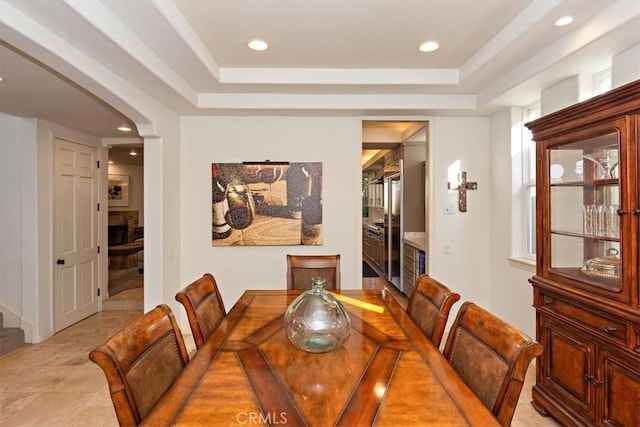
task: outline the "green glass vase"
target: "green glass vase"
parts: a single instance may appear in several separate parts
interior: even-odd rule
[[[323,353],[341,347],[348,337],[351,329],[351,322],[348,314],[341,303],[329,292],[325,289],[326,279],[314,276],[311,280],[311,289],[304,292],[295,299],[286,310],[284,321],[287,337],[293,345],[302,350],[313,353]]]

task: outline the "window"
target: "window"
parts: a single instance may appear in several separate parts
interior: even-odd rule
[[[522,258],[535,260],[536,244],[536,188],[535,184],[536,178],[536,146],[530,131],[524,124],[541,117],[541,111],[540,100],[523,108],[522,121],[521,149],[522,153],[522,207],[519,213],[522,217],[522,232],[520,237],[515,241],[514,252],[520,251]],[[612,88],[611,68],[607,68],[593,75],[592,96],[585,93],[588,97],[598,95],[606,92]],[[553,178],[553,166],[551,172]]]
[[[524,216],[524,222],[523,257],[535,259],[536,241],[536,217],[535,213],[536,207],[536,189],[535,185],[536,175],[536,146],[531,133],[527,127],[522,126],[523,157],[524,161],[523,170],[523,193],[524,204],[523,208]],[[523,123],[527,123],[541,117],[540,101],[528,106],[523,109]]]

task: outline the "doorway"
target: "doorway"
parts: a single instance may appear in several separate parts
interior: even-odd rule
[[[107,297],[103,302],[103,310],[143,310],[144,266],[144,148],[142,144],[128,144],[109,147],[108,176],[108,219],[107,223],[108,261],[108,278]]]
[[[428,122],[407,120],[397,121],[372,120],[362,122],[362,197],[363,227],[362,236],[363,270],[363,285],[372,282],[368,278],[370,269],[374,270],[387,287],[409,298],[416,276],[416,271],[410,271],[413,264],[404,260],[405,247],[403,242],[406,237],[422,239],[426,244],[426,181],[425,170],[428,148]]]
[[[54,260],[54,284],[53,291],[54,333],[97,312],[98,308],[98,203],[98,148],[58,138],[54,138]]]

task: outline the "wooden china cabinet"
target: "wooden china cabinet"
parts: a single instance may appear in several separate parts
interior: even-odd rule
[[[536,236],[537,264],[536,275],[529,280],[533,286],[538,341],[545,347],[537,362],[536,383],[532,391],[534,407],[543,414],[552,416],[565,425],[640,426],[640,349],[639,252],[640,192],[638,182],[640,175],[640,79],[589,100],[553,113],[527,124],[533,133],[537,148],[536,208],[537,222]]]

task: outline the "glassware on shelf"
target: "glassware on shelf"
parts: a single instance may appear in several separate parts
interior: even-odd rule
[[[618,210],[618,205],[609,205],[606,218],[607,223],[606,225],[607,231],[607,235],[611,237],[619,237],[619,217],[617,212]]]
[[[586,154],[582,155],[583,158],[596,164],[598,168],[596,176],[597,179],[604,179],[617,178],[618,174],[618,159],[617,150],[605,149],[597,149],[591,154]]]
[[[616,283],[620,280],[620,264],[619,251],[615,248],[610,248],[606,250],[606,254],[607,255],[586,260],[581,270],[586,275],[589,277],[605,281]]]
[[[608,207],[602,204],[597,206],[596,223],[596,228],[595,233],[601,236],[606,236],[607,234],[608,218],[607,220],[608,214]]]
[[[597,210],[596,206],[592,204],[583,205],[583,233],[586,234],[591,235],[595,234],[597,225]]]
[[[609,205],[605,204],[595,205],[589,204],[583,206],[583,233],[589,235],[596,235],[604,237],[608,237],[619,238],[620,226],[618,212],[618,205],[614,204]]]
[[[617,161],[610,167],[609,172],[609,174],[611,178],[618,178],[619,170],[619,164]]]
[[[324,353],[340,347],[350,335],[351,322],[348,314],[340,302],[329,292],[325,289],[326,279],[314,276],[311,280],[311,289],[304,292],[295,299],[286,310],[284,321],[287,337],[293,345],[302,350],[313,353]]]

